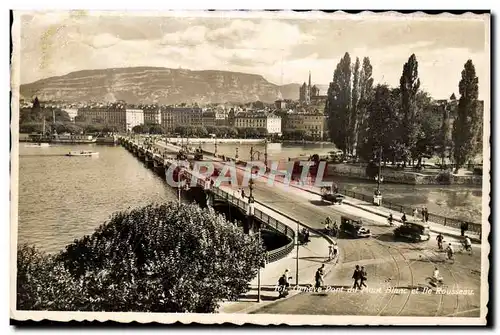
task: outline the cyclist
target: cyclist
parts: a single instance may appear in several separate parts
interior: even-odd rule
[[[442,245],[443,239],[443,235],[440,233],[439,233],[436,238],[438,246],[438,249],[441,250],[443,249]]]
[[[441,283],[443,279],[440,275],[439,271],[437,267],[434,268],[433,274],[431,278],[431,283],[435,285],[436,284]]]
[[[388,218],[388,222],[391,227],[393,224],[393,217],[392,213],[391,213]]]
[[[449,243],[447,248],[446,250],[448,258],[449,259],[453,259],[454,251],[451,243]]]

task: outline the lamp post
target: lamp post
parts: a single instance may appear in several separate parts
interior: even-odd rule
[[[249,188],[250,192],[248,200],[248,209],[247,213],[249,222],[249,226],[253,228],[257,228],[258,240],[258,244],[260,248],[261,240],[261,235],[260,226],[256,225],[255,226],[253,220],[254,208],[253,187],[254,183],[252,175],[249,181]],[[258,277],[257,279],[258,281],[257,303],[261,301],[261,265],[259,262]]]
[[[267,171],[268,164],[267,157],[268,159],[267,148],[267,144],[268,142],[266,137],[265,142],[265,147],[264,158],[264,162],[266,169],[266,173]]]
[[[215,138],[214,143],[214,156],[217,156],[217,141]]]
[[[299,228],[299,223],[297,220],[296,238],[296,287],[298,287],[299,283],[299,232],[300,226]]]
[[[377,182],[377,188],[374,195],[374,204],[380,206],[381,206],[382,196],[380,190],[380,185],[383,180],[382,176],[381,175],[382,153],[382,151],[383,149],[381,145],[378,157],[379,155],[379,160],[378,173],[376,177],[375,178]]]

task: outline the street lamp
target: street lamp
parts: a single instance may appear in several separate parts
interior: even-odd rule
[[[249,188],[250,192],[248,200],[248,208],[247,213],[249,226],[257,229],[258,239],[258,245],[260,248],[261,240],[261,235],[260,224],[254,225],[253,218],[254,212],[254,208],[253,187],[254,183],[252,175],[249,181]],[[261,302],[261,265],[259,262],[258,277],[258,283],[257,302]]]
[[[375,179],[377,182],[377,188],[374,195],[374,204],[381,206],[382,197],[380,189],[380,185],[383,180],[383,178],[381,175],[382,154],[382,150],[383,150],[382,146],[380,146],[379,156],[379,160],[378,173]]]
[[[267,171],[268,164],[267,157],[268,159],[267,148],[267,144],[268,142],[266,137],[265,142],[265,147],[264,158],[264,162],[266,169],[266,173]]]

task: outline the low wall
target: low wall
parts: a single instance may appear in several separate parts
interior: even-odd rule
[[[384,182],[389,182],[416,185],[449,185],[453,184],[458,185],[482,185],[482,176],[472,175],[458,176],[444,172],[436,175],[430,175],[413,172],[395,171],[382,168],[382,175],[384,179]],[[368,180],[374,180],[366,175],[366,167],[343,164],[328,164],[328,176],[332,175],[363,179]]]
[[[221,143],[264,143],[266,139],[237,139],[215,138],[167,138],[168,143],[169,142],[174,142],[179,143],[184,142],[182,143],[186,144],[186,142],[194,144],[194,143],[198,144],[199,143],[213,143],[217,142],[218,144]]]

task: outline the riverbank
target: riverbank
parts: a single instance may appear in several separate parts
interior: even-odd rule
[[[464,174],[456,175],[446,171],[429,174],[406,171],[400,171],[382,168],[381,174],[384,182],[396,183],[412,185],[461,185],[482,186],[482,175]],[[374,180],[366,175],[366,167],[346,164],[328,164],[328,176],[338,176],[368,180]]]
[[[178,137],[174,138],[167,138],[167,141],[174,144],[178,143],[178,144],[187,142],[192,144],[215,143],[241,144],[248,143],[265,143],[266,139],[239,139],[217,138],[183,138]]]

